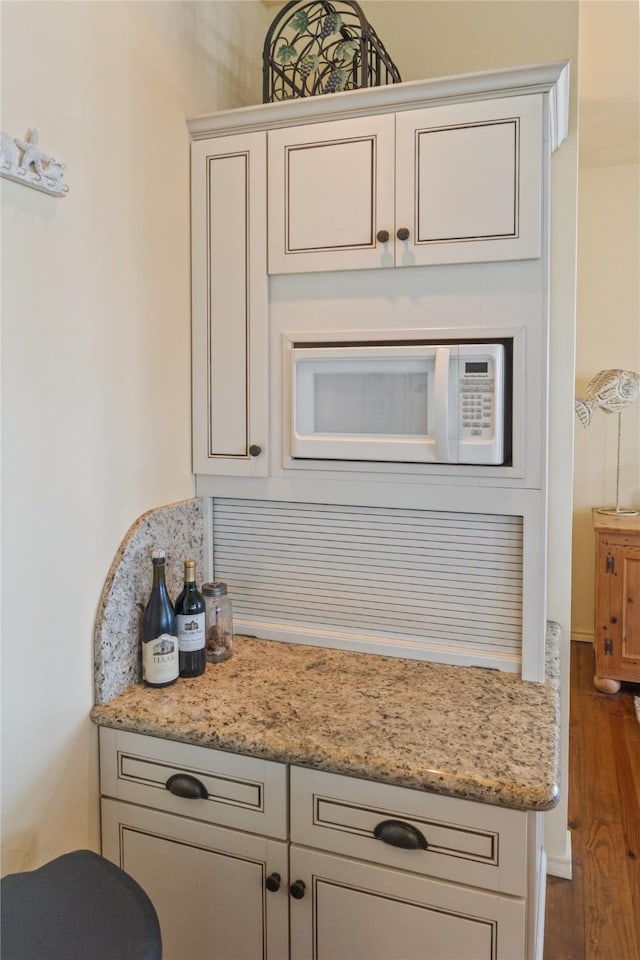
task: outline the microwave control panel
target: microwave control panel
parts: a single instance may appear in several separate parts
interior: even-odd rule
[[[478,346],[465,345],[460,347],[458,362],[458,428],[459,462],[487,462],[503,463],[503,412],[501,408],[503,392],[503,346],[499,344],[480,345],[480,350],[476,353]],[[484,454],[479,453],[484,447]],[[474,452],[479,456],[477,461]]]

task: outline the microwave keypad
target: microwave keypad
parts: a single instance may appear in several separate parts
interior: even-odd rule
[[[467,436],[474,437],[481,437],[491,433],[493,424],[493,402],[494,380],[486,378],[464,378],[460,380],[461,416],[461,425]]]

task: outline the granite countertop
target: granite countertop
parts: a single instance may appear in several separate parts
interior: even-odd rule
[[[236,636],[233,657],[227,662],[208,666],[202,678],[180,679],[173,687],[156,689],[134,684],[108,703],[94,707],[91,716],[96,724],[262,758],[524,810],[547,810],[557,803],[559,790],[558,687],[559,628],[551,624],[547,638],[547,683],[523,682],[519,676],[482,668],[454,666]]]

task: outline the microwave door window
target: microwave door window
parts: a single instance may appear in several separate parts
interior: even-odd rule
[[[428,376],[426,371],[411,373],[395,372],[317,373],[315,377],[315,433],[330,435],[396,437],[425,437],[428,433]]]
[[[296,420],[293,439],[293,456],[330,459],[424,462],[434,458],[433,358],[351,357],[341,359],[325,358],[299,360],[296,364],[294,388]]]

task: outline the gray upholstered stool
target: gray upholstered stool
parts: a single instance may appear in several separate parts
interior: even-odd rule
[[[162,952],[160,930],[156,912],[147,895],[133,879],[112,863],[90,851],[83,850],[66,854],[33,871],[9,875],[1,879],[1,939],[3,960],[161,960]]]

